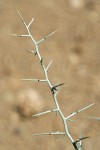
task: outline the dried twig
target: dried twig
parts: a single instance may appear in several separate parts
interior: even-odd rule
[[[68,122],[66,121],[71,120],[70,118],[75,115],[76,115],[81,112],[87,109],[93,105],[95,104],[93,103],[73,113],[67,117],[64,116],[63,112],[62,112],[57,99],[58,87],[63,85],[65,83],[58,84],[54,86],[51,83],[48,76],[48,70],[52,62],[51,60],[47,67],[44,64],[44,59],[41,57],[38,45],[43,42],[48,38],[54,34],[57,30],[56,30],[50,34],[46,36],[39,41],[37,42],[33,37],[30,31],[30,26],[32,25],[34,18],[32,18],[32,19],[28,25],[26,23],[21,15],[19,11],[18,12],[18,13],[27,31],[27,34],[26,35],[12,34],[14,36],[25,37],[29,37],[32,41],[35,46],[35,51],[28,50],[29,52],[37,54],[37,56],[38,58],[44,73],[45,79],[41,80],[42,79],[20,79],[22,80],[31,81],[46,82],[48,85],[52,94],[55,104],[56,108],[33,115],[33,117],[39,116],[50,113],[51,112],[57,112],[60,116],[62,120],[64,127],[64,132],[58,132],[60,131],[54,132],[43,133],[39,133],[33,134],[33,136],[48,135],[67,135],[67,136],[72,144],[75,150],[80,150],[77,144],[79,141],[81,144],[81,141],[87,138],[89,137],[87,137],[79,138],[79,139],[75,141],[69,131],[68,126]]]

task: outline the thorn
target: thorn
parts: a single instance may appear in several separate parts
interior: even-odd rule
[[[34,54],[36,57],[37,53],[36,50]]]
[[[36,43],[39,44],[52,35],[58,31],[56,29],[55,31],[41,39],[41,40]]]
[[[57,109],[56,116],[58,116],[59,112]]]
[[[43,64],[43,59],[42,57],[40,61],[41,65]]]
[[[62,83],[57,85],[54,87],[58,87],[64,85],[66,83]]]
[[[34,55],[37,55],[37,52],[32,50],[26,50],[29,52],[34,53]]]
[[[21,15],[18,9],[17,12],[21,18]]]
[[[57,89],[57,87],[64,85],[66,83],[62,83],[57,85],[56,85],[52,87],[51,86],[51,90],[52,94],[55,94],[55,91],[59,91]]]
[[[68,121],[73,122],[75,121],[71,119],[67,119],[69,120]]]
[[[34,136],[47,135],[65,135],[66,133],[65,132],[61,132],[57,131],[58,132],[52,132],[42,133],[38,133],[32,135]]]
[[[37,79],[19,79],[21,80],[26,81],[30,81],[43,82],[48,82],[44,79],[45,80]]]
[[[93,103],[77,111],[77,113],[78,113],[86,109],[87,109],[95,104],[96,103]]]
[[[56,90],[57,92],[57,89],[56,88],[65,84],[66,83],[60,83],[62,84],[58,84],[52,87],[51,90]]]
[[[31,50],[27,50],[28,52],[35,53],[35,51]]]
[[[47,72],[53,60],[51,60],[46,69]]]
[[[17,11],[23,23],[25,24],[25,22],[18,9]]]
[[[78,142],[82,140],[84,140],[88,138],[91,138],[89,137],[82,137],[84,138],[80,138],[75,142]]]
[[[29,28],[33,22],[34,20],[34,18],[32,18],[32,19],[28,25],[27,27]]]
[[[76,150],[78,150],[77,144],[78,143],[74,142],[72,143],[75,149]]]
[[[58,110],[56,109],[52,109],[47,111],[45,111],[31,116],[34,117],[42,115],[53,112],[56,112]]]
[[[95,104],[96,103],[93,103],[79,110],[74,112],[73,114],[72,112],[70,116],[69,114],[69,116],[65,118],[67,120],[75,115],[76,115],[81,112],[89,108]]]
[[[18,34],[9,34],[12,36],[18,36]]]
[[[77,143],[81,141],[82,140],[89,138],[90,137],[82,137],[84,138],[79,138],[79,139],[73,142],[73,147],[74,145],[75,150],[79,150],[78,147]]]
[[[30,35],[26,35],[16,34],[10,34],[13,36],[25,37],[30,37]]]

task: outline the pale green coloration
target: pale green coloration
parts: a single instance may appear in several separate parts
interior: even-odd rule
[[[52,59],[50,62],[47,67],[44,64],[43,58],[41,56],[39,50],[38,45],[45,41],[45,40],[54,34],[57,30],[56,30],[50,34],[46,36],[37,42],[36,41],[33,37],[29,29],[34,20],[34,18],[32,18],[32,19],[28,25],[26,23],[21,15],[19,11],[18,12],[18,13],[28,33],[27,35],[12,34],[13,36],[26,37],[30,38],[35,46],[35,51],[29,50],[28,51],[35,54],[36,55],[37,55],[42,68],[44,73],[45,79],[20,79],[23,80],[30,81],[45,82],[47,83],[49,87],[53,97],[55,104],[55,108],[50,110],[45,111],[37,114],[33,115],[33,117],[40,116],[51,112],[55,112],[60,115],[61,118],[64,126],[64,132],[57,131],[57,132],[40,133],[33,134],[34,136],[47,135],[66,135],[72,144],[75,150],[82,150],[82,140],[87,139],[85,138],[89,138],[87,137],[79,138],[78,140],[74,140],[72,136],[69,131],[68,126],[68,121],[73,121],[70,118],[87,109],[93,105],[95,104],[93,103],[73,113],[66,117],[64,115],[60,108],[57,98],[58,89],[57,89],[58,87],[63,85],[65,83],[58,84],[54,86],[51,83],[48,76],[48,70],[52,62]]]

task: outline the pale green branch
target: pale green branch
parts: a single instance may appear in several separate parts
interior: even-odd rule
[[[34,18],[32,18],[32,19],[28,25],[27,27],[29,28],[33,22],[34,20]]]
[[[17,11],[22,21],[25,26],[26,28],[27,26],[23,18],[18,10]]]
[[[89,105],[73,113],[64,119],[66,119],[67,120],[75,115],[76,115],[81,112],[89,108],[95,104],[96,103],[93,103]]]
[[[17,34],[10,34],[13,36],[24,37],[31,37],[29,35],[25,35]]]
[[[56,29],[55,31],[46,36],[36,43],[38,44],[38,45],[51,36],[58,31]]]
[[[42,82],[46,82],[46,80],[36,79],[22,79],[20,80],[29,81],[33,81]]]
[[[46,69],[47,72],[53,60],[51,60]]]
[[[43,133],[39,133],[33,134],[33,136],[37,136],[46,135],[65,135],[66,133],[65,132],[61,132],[57,131],[58,132],[51,132]]]
[[[52,109],[47,111],[45,111],[31,116],[34,117],[39,116],[49,113],[59,111],[56,109]]]

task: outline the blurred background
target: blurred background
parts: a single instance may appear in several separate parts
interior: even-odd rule
[[[38,41],[45,36],[58,29],[56,33],[41,44],[39,47],[40,52],[46,65],[53,59],[53,62],[49,70],[49,77],[53,85],[63,82],[67,84],[59,88],[58,101],[65,116],[67,116],[71,113],[85,106],[95,102],[94,106],[81,113],[73,118],[74,122],[69,122],[69,129],[72,136],[75,140],[81,135],[84,136],[89,136],[90,138],[84,141],[84,148],[88,150],[99,149],[100,145],[99,138],[100,140],[100,121],[88,119],[89,116],[100,117],[100,44],[100,2],[96,0],[43,0],[0,0],[0,135],[0,150],[58,150],[65,149],[72,150],[73,148],[69,140],[66,136],[62,137],[56,136],[45,136],[33,137],[32,133],[63,131],[63,125],[59,117],[54,113],[35,118],[30,117],[33,114],[50,109],[55,107],[49,88],[46,84],[28,81],[21,81],[20,78],[36,78],[43,79],[44,75],[43,73],[37,57],[26,51],[29,49],[34,50],[34,46],[30,39],[24,38],[14,37],[9,34],[13,33],[22,34],[28,34],[16,11],[19,10],[26,22],[28,24],[33,17],[35,18],[34,22],[31,26],[30,30],[35,40]],[[61,141],[57,141],[60,137]]]

